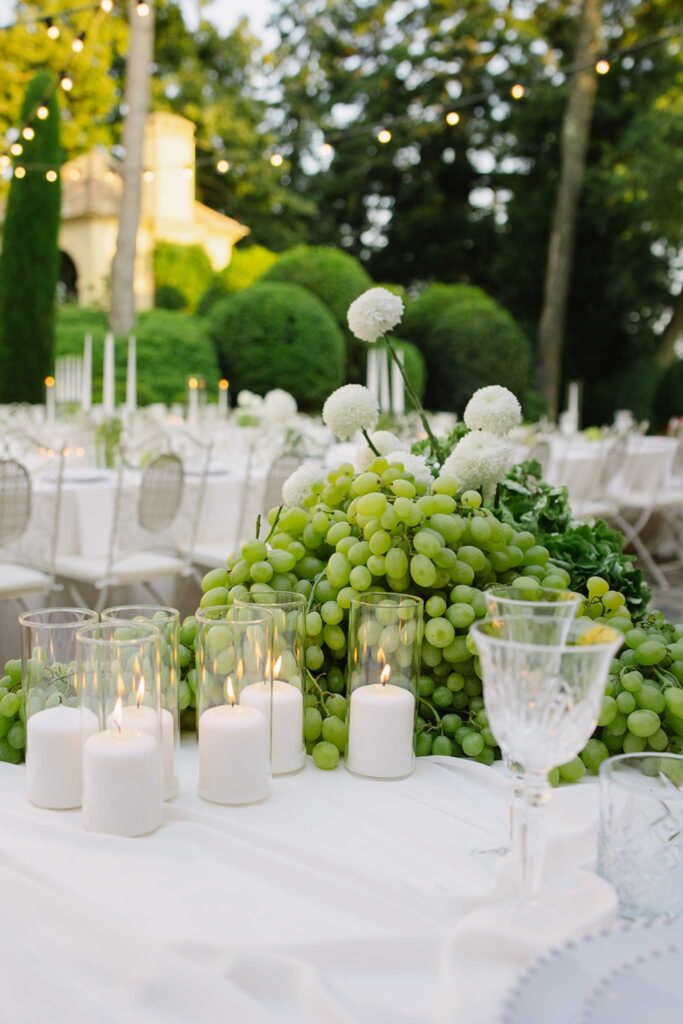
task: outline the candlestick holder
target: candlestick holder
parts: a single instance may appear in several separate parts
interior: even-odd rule
[[[291,590],[252,593],[237,601],[235,605],[265,610],[272,615],[272,651],[273,665],[271,741],[271,767],[274,775],[293,774],[305,767],[304,700],[305,597]]]
[[[146,623],[156,627],[160,634],[160,693],[162,738],[164,769],[164,800],[173,799],[178,793],[178,781],[175,767],[180,737],[179,684],[180,679],[179,654],[180,619],[178,609],[155,605],[127,605],[110,607],[102,612],[102,621]]]
[[[414,765],[413,738],[417,704],[417,689],[423,628],[423,602],[421,598],[397,593],[374,593],[353,598],[350,605],[347,694],[348,698],[348,736],[346,766],[351,773],[364,777],[383,780],[404,778],[412,772]]]
[[[82,608],[55,608],[26,612],[19,616],[22,640],[22,674],[26,716],[27,749],[26,754],[28,799],[35,805],[51,809],[63,809],[79,807],[81,803],[81,720],[76,682],[76,633],[85,625],[97,622],[97,612]]]
[[[199,750],[199,796],[211,802],[228,805],[251,804],[267,798],[270,787],[270,725],[272,718],[272,659],[273,616],[266,610],[245,605],[200,608],[196,614],[197,721]]]
[[[83,821],[87,830],[126,836],[138,836],[154,831],[161,824],[163,813],[163,765],[160,651],[160,630],[149,623],[111,621],[87,626],[77,633],[77,675],[80,692],[83,729]]]

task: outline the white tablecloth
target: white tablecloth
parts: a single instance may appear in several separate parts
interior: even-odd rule
[[[413,777],[393,784],[360,780],[341,770],[324,774],[309,764],[300,775],[274,780],[272,796],[261,805],[235,809],[205,804],[196,795],[196,749],[186,740],[181,751],[181,796],[166,807],[166,824],[154,835],[133,841],[84,832],[80,812],[48,812],[27,805],[23,768],[0,764],[0,890],[3,894],[0,957],[3,967],[3,1004],[13,1024],[93,1024],[186,1024],[193,1019],[206,1024],[495,1024],[501,1001],[522,964],[549,942],[608,919],[615,912],[611,890],[592,874],[575,868],[593,847],[597,787],[588,784],[556,792],[549,808],[551,882],[563,886],[565,906],[573,905],[577,918],[543,913],[543,934],[525,935],[521,923],[494,910],[471,910],[504,886],[510,858],[471,853],[504,842],[508,780],[494,769],[450,759],[420,759]]]

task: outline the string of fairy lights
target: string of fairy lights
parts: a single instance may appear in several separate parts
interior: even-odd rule
[[[0,175],[9,178],[24,179],[29,172],[42,174],[48,182],[56,182],[60,176],[61,165],[43,163],[30,159],[30,143],[35,139],[37,122],[44,121],[50,116],[49,100],[57,89],[68,96],[74,86],[76,70],[73,61],[83,53],[96,16],[107,15],[114,11],[117,0],[92,1],[46,15],[24,15],[10,25],[0,26],[0,31],[8,30],[20,24],[33,26],[35,30],[44,30],[48,39],[54,42],[71,33],[70,49],[72,61],[62,68],[49,90],[26,116],[20,127],[7,132],[5,149],[0,154]],[[501,77],[495,88],[459,97],[446,105],[429,108],[428,123],[456,128],[462,120],[462,112],[489,100],[521,102],[536,85]],[[574,63],[555,68],[553,74],[562,73],[562,81],[568,76],[590,67],[600,76],[608,75],[615,63],[640,51],[670,42],[681,34],[680,26],[672,26],[653,36],[626,47],[608,51],[595,60]],[[226,175],[241,154],[214,149],[209,155],[197,157],[194,162],[195,167],[211,167],[220,175]],[[328,131],[319,146],[320,157],[330,157],[334,154],[335,142],[356,135],[369,133],[367,125],[360,124]],[[402,125],[415,122],[413,114],[403,113],[387,119],[374,129],[373,136],[377,143],[383,146],[391,143],[395,133]],[[275,147],[262,154],[276,170],[284,166],[286,157],[284,147]],[[143,19],[150,16],[152,0],[135,0],[134,15]],[[85,28],[72,26],[72,19],[90,12],[91,23]],[[176,166],[164,165],[165,169],[178,170],[190,179],[194,173],[194,168],[185,164]],[[154,181],[154,170],[141,167],[143,181]],[[80,173],[72,168],[71,175],[77,177]]]

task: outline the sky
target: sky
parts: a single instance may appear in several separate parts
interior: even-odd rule
[[[202,0],[203,15],[224,29],[231,29],[238,19],[246,14],[249,18],[251,25],[257,35],[261,35],[271,9],[271,0]],[[181,0],[189,21],[196,20],[198,5],[197,0]]]

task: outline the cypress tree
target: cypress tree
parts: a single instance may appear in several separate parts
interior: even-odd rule
[[[44,378],[51,370],[54,341],[54,311],[59,262],[58,238],[60,219],[60,165],[59,116],[54,75],[50,71],[40,71],[27,86],[20,117],[20,127],[30,126],[35,134],[31,139],[20,138],[23,152],[14,159],[14,170],[24,168],[24,176],[13,175],[7,200],[0,258],[0,402],[42,402],[44,398]],[[48,118],[41,119],[36,112],[41,105],[48,109]],[[57,179],[51,182],[46,174],[53,169],[57,171]]]

